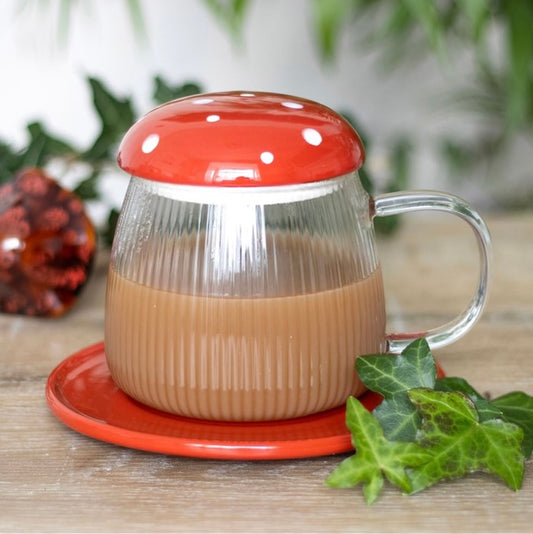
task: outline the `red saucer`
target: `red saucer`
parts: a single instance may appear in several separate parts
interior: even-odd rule
[[[73,354],[56,367],[49,377],[46,387],[46,396],[50,409],[58,419],[71,428],[85,435],[118,445],[152,452],[201,458],[245,460],[268,460],[313,457],[346,452],[353,450],[350,434],[345,425],[345,406],[314,415],[290,420],[254,423],[231,423],[191,419],[170,414],[147,407],[135,401],[120,390],[113,382],[106,362],[103,341]],[[367,392],[359,399],[370,410],[380,403],[381,397],[374,392]]]

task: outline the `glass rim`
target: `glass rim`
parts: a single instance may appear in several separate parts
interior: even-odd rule
[[[130,185],[134,183],[142,188],[148,193],[173,200],[201,204],[223,205],[227,204],[244,205],[262,205],[285,204],[299,202],[321,197],[335,192],[344,186],[347,181],[355,179],[359,180],[357,171],[353,171],[340,176],[316,182],[262,187],[251,187],[204,186],[175,184],[155,181],[132,175]]]

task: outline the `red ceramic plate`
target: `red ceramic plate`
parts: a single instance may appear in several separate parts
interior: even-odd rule
[[[50,409],[59,420],[76,431],[91,437],[118,445],[152,452],[201,458],[245,460],[268,460],[313,457],[352,451],[351,436],[345,425],[345,406],[318,414],[291,420],[255,423],[231,423],[199,420],[181,417],[156,410],[138,403],[121,391],[113,382],[106,362],[103,343],[98,343],[73,354],[56,367],[47,381],[46,394]],[[368,391],[360,399],[368,409],[372,409],[380,402],[381,396]]]

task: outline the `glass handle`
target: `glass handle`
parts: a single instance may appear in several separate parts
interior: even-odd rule
[[[393,353],[399,353],[411,342],[417,338],[422,337],[426,338],[431,348],[438,348],[452,343],[465,334],[474,324],[481,314],[487,299],[491,249],[491,241],[488,229],[483,219],[473,208],[460,198],[449,194],[431,191],[410,191],[378,195],[373,200],[373,217],[387,216],[422,210],[431,210],[451,213],[463,219],[470,225],[477,239],[480,260],[479,281],[474,295],[466,309],[458,316],[451,321],[441,326],[422,332],[414,333],[392,334],[388,335],[388,350]]]

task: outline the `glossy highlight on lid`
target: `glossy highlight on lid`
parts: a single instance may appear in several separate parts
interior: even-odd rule
[[[240,91],[194,95],[167,103],[154,109],[134,124],[126,134],[119,149],[118,162],[121,168],[132,175],[160,182],[207,186],[268,186],[307,183],[338,177],[358,169],[364,161],[364,148],[358,135],[348,122],[330,108],[312,101],[292,96],[272,93]]]

